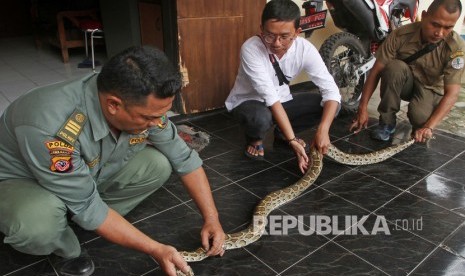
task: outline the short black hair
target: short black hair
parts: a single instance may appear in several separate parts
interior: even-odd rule
[[[171,97],[180,92],[182,83],[180,73],[172,63],[162,51],[152,47],[146,46],[131,47],[112,57],[103,67],[97,78],[97,87],[99,92],[106,92],[113,93],[129,105],[141,105],[146,103],[147,96],[151,94],[160,99]]]
[[[437,11],[440,6],[443,6],[450,15],[459,11],[459,17],[462,11],[462,5],[460,0],[434,0],[430,6],[428,7],[427,11],[430,15]]]
[[[279,21],[284,21],[288,22],[290,21],[294,21],[294,26],[297,30],[300,25],[300,19],[301,15],[300,13],[300,9],[297,4],[290,0],[270,0],[265,6],[262,14],[261,21],[262,26],[264,26],[266,21],[272,19]]]

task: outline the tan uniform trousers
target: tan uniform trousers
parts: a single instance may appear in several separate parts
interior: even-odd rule
[[[61,257],[70,258],[79,256],[81,251],[79,242],[74,232],[68,224],[67,217],[67,209],[62,200],[40,186],[34,179],[11,179],[0,182],[0,232],[5,234],[4,242],[21,252],[34,255],[47,255],[53,253]],[[140,152],[110,179],[97,187],[102,199],[113,209],[122,215],[126,214],[166,182],[172,171],[170,163],[165,156],[152,147],[147,147]]]
[[[420,83],[414,79],[411,69],[405,62],[398,60],[393,60],[387,64],[381,74],[381,85],[380,89],[381,101],[378,107],[379,117],[380,124],[396,125],[396,113],[400,110],[401,100],[408,101],[408,111],[407,115],[414,130],[422,127],[431,115],[436,107],[442,99],[442,95],[440,95],[431,90],[427,89]]]

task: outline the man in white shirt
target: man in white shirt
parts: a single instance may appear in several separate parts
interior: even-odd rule
[[[330,126],[338,110],[341,99],[338,88],[315,47],[307,40],[299,36],[300,9],[292,0],[270,0],[263,10],[261,22],[261,34],[250,38],[242,45],[239,71],[234,85],[225,103],[226,107],[244,127],[247,143],[245,155],[253,159],[264,159],[263,139],[267,131],[276,123],[275,138],[287,141],[297,155],[300,170],[304,173],[308,166],[308,157],[305,150],[305,142],[295,137],[294,131],[299,132],[320,123],[311,145],[317,148],[322,154],[326,153],[330,144],[329,133]],[[290,93],[288,82],[304,71],[318,87],[321,93]]]

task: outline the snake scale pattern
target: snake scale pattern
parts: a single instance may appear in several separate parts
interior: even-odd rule
[[[293,184],[285,188],[274,191],[265,196],[254,209],[253,216],[253,222],[244,230],[230,234],[226,234],[225,245],[225,250],[240,248],[248,245],[258,240],[263,234],[265,230],[267,222],[267,216],[275,209],[293,200],[300,195],[312,185],[318,177],[323,167],[323,162],[322,157],[318,151],[312,149],[309,154],[312,161],[311,166],[302,178]],[[389,158],[405,149],[414,143],[413,139],[401,143],[378,151],[362,154],[352,154],[346,153],[331,145],[328,150],[327,156],[337,162],[342,164],[351,165],[363,165],[379,163]],[[188,262],[198,262],[208,257],[202,247],[190,252],[184,251],[180,251],[183,258]],[[177,276],[194,276],[192,271],[186,274],[178,270]]]

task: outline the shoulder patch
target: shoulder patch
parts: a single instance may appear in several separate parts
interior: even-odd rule
[[[458,70],[464,68],[464,64],[465,62],[463,57],[461,56],[459,56],[457,57],[453,59],[452,58],[451,65],[453,68]]]
[[[73,167],[72,160],[72,155],[74,148],[73,146],[61,140],[56,139],[56,140],[45,141],[45,145],[49,151],[50,156],[51,160],[50,171],[60,173],[65,173],[71,171]]]
[[[60,138],[72,145],[73,147],[86,122],[87,118],[82,112],[77,109],[75,109],[75,110],[71,116],[69,117],[65,123],[60,129],[56,135]]]

